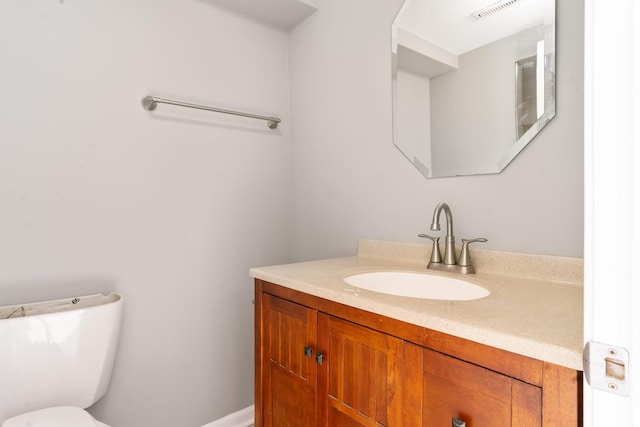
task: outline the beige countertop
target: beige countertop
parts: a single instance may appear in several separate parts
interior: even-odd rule
[[[251,276],[292,289],[382,315],[512,352],[577,370],[582,370],[583,318],[583,298],[582,259],[471,249],[476,275],[462,275],[425,270],[431,248],[424,245],[367,240],[360,240],[356,256],[257,268],[250,269]],[[481,299],[466,301],[441,301],[395,296],[359,289],[344,282],[345,277],[355,274],[374,271],[413,271],[459,278],[479,285],[490,291],[490,295]]]

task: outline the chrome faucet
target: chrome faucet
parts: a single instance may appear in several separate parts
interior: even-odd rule
[[[446,203],[442,202],[437,205],[434,211],[432,222],[430,228],[433,231],[440,231],[440,214],[444,210],[446,221],[445,253],[443,259],[440,252],[439,241],[440,238],[424,234],[417,235],[423,238],[430,238],[433,242],[433,246],[430,261],[426,268],[431,269],[455,272],[465,274],[474,274],[475,271],[472,265],[468,245],[474,242],[487,242],[486,238],[468,239],[462,239],[462,249],[460,255],[460,260],[456,262],[455,238],[453,234],[453,223],[452,214],[450,208]]]
[[[440,214],[444,209],[446,221],[445,255],[443,263],[446,265],[456,265],[455,238],[453,234],[453,221],[450,208],[447,204],[442,202],[437,205],[434,211],[430,230],[435,231],[440,231]]]

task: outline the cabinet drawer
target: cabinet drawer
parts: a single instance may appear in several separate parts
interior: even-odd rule
[[[517,380],[476,365],[454,358],[432,350],[405,343],[405,387],[405,404],[416,408],[418,414],[408,415],[405,419],[405,425],[420,425],[424,427],[433,427],[450,426],[454,418],[465,422],[466,427],[484,427],[502,426],[541,427],[541,388]]]

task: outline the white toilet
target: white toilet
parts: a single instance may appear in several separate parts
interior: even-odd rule
[[[109,385],[119,337],[122,314],[123,297],[115,292],[107,295],[99,294],[37,303],[0,307],[0,422],[2,427],[109,427],[94,418],[82,408],[89,407],[104,395]]]

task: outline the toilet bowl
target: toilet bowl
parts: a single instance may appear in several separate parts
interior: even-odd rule
[[[1,427],[110,427],[105,424],[98,421],[94,418],[86,411],[77,407],[53,407],[30,412],[13,417],[3,422]]]
[[[83,409],[92,405],[104,395],[108,388],[114,363],[121,325],[123,298],[120,294],[112,293],[107,295],[99,294],[43,302],[0,307],[0,403],[0,427],[110,427],[96,419]]]

